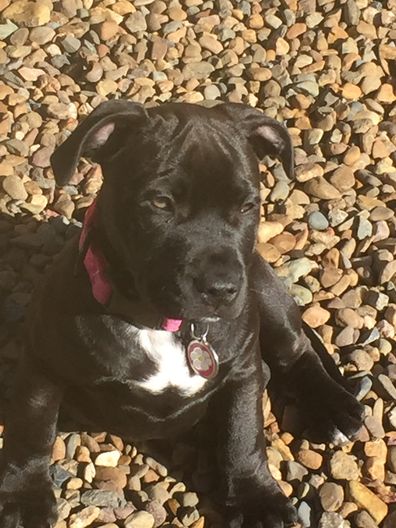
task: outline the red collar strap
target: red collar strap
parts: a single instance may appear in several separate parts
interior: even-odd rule
[[[119,314],[132,322],[142,320],[145,326],[157,328],[171,332],[176,332],[180,330],[183,321],[179,319],[173,319],[165,318],[160,320],[151,313],[142,313],[142,309],[137,304],[136,306],[131,302],[114,290],[108,275],[108,270],[109,266],[101,250],[97,247],[89,240],[91,231],[95,225],[96,213],[96,201],[95,200],[86,211],[82,229],[79,241],[79,250],[83,257],[83,262],[91,284],[91,288],[93,296],[98,303],[107,307],[109,312]]]

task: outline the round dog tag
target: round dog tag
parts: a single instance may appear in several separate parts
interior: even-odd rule
[[[186,351],[188,362],[192,370],[197,374],[207,379],[212,379],[218,374],[218,358],[216,353],[210,345],[209,343],[195,339],[193,339],[188,345]]]

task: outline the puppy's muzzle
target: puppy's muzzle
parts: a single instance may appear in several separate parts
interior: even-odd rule
[[[203,276],[195,280],[195,286],[200,295],[201,298],[204,303],[215,308],[222,306],[231,304],[236,298],[240,288],[240,285],[237,276],[234,279],[226,277],[218,277],[210,275],[208,276]]]
[[[215,310],[222,307],[230,306],[237,298],[242,286],[243,279],[242,267],[236,254],[230,251],[223,252],[205,252],[200,259],[200,264],[193,275],[193,285],[202,303],[210,308]]]

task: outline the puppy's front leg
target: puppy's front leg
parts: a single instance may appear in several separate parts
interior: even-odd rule
[[[217,455],[220,477],[222,498],[226,505],[227,522],[226,526],[234,528],[241,527],[283,528],[296,520],[296,513],[295,509],[280,489],[268,470],[265,451],[262,408],[262,397],[265,386],[268,381],[268,376],[264,377],[258,344],[247,354],[243,356],[244,364],[239,365],[238,370],[215,397],[210,409],[213,425],[216,429]]]
[[[52,446],[55,438],[57,418],[62,391],[40,373],[31,360],[24,356],[19,367],[12,402],[6,418],[3,456],[0,477],[0,527],[16,527],[21,525],[25,528],[49,528],[56,520],[56,504],[49,475],[49,464]]]
[[[362,423],[363,407],[348,390],[346,382],[342,377],[334,362],[319,343],[308,338],[312,331],[307,336],[302,324],[300,310],[270,266],[256,254],[253,266],[253,288],[257,299],[260,317],[260,342],[263,359],[268,363],[276,386],[293,395],[310,417],[319,439],[337,441],[346,437],[352,437],[359,429]]]

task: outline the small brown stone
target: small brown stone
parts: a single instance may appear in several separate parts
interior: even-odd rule
[[[281,257],[281,253],[279,251],[276,247],[269,243],[259,243],[261,244],[257,244],[257,250],[264,260],[265,260],[270,263],[275,263]]]
[[[274,237],[278,235],[283,232],[284,226],[279,222],[269,221],[265,221],[260,223],[258,230],[258,243],[266,243]]]
[[[342,275],[342,270],[335,268],[331,268],[329,267],[324,269],[324,270],[320,275],[320,281],[323,287],[327,289],[334,285],[341,279]]]
[[[99,31],[99,33],[101,40],[106,41],[111,39],[117,35],[120,32],[120,28],[118,24],[114,21],[111,20],[107,20],[100,24]]]
[[[127,483],[127,477],[125,473],[119,468],[107,467],[102,466],[98,466],[96,469],[95,481],[96,485],[99,489],[112,490],[117,491],[125,487]]]
[[[66,455],[66,447],[64,442],[62,438],[58,436],[57,436],[53,445],[52,452],[52,461],[55,462],[59,461],[64,459]]]
[[[307,27],[305,23],[301,22],[292,25],[288,30],[286,34],[286,38],[290,39],[294,39],[305,33]]]
[[[392,103],[396,101],[396,95],[393,87],[389,84],[383,84],[379,90],[379,91],[376,97],[379,102],[386,103]]]
[[[304,189],[307,194],[320,199],[327,200],[337,199],[341,197],[339,191],[322,177],[317,177],[312,179],[311,179],[305,183]]]
[[[365,462],[364,467],[364,471],[368,477],[372,480],[378,480],[381,482],[383,482],[385,478],[385,466],[383,461],[376,457],[369,457]]]
[[[350,100],[355,100],[360,98],[362,94],[360,87],[351,83],[345,83],[342,88],[341,92],[343,97]]]
[[[284,232],[276,236],[271,239],[271,244],[276,247],[277,250],[282,254],[287,253],[294,249],[296,243],[295,238],[291,233],[284,231]]]
[[[355,183],[355,179],[354,174],[351,168],[347,166],[342,166],[337,169],[333,173],[330,178],[330,181],[334,186],[337,189],[341,192],[347,191],[353,187]]]
[[[299,451],[297,455],[297,461],[301,463],[304,466],[310,469],[314,470],[318,470],[322,466],[323,460],[322,455],[312,450],[308,449],[304,449]]]
[[[321,326],[327,322],[330,317],[330,313],[319,305],[318,304],[310,307],[305,310],[302,316],[304,322],[308,324],[312,328],[317,328]]]
[[[356,312],[356,311],[350,308],[344,308],[337,311],[336,316],[336,322],[341,326],[349,326],[353,328],[361,329],[363,326],[363,319]]]
[[[17,200],[27,200],[28,194],[24,186],[22,180],[18,176],[14,175],[10,175],[3,179],[2,185],[4,190],[12,199]]]

